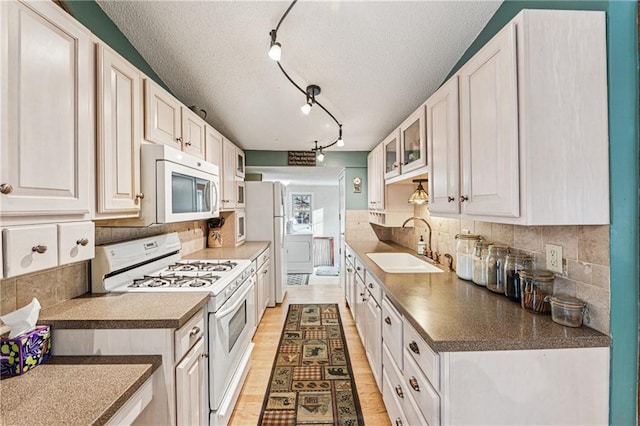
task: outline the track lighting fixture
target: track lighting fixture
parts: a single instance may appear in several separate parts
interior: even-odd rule
[[[280,61],[281,57],[281,45],[280,43],[276,41],[277,35],[277,33],[275,29],[270,32],[271,40],[270,48],[268,52],[268,56],[275,61]]]
[[[344,147],[344,141],[342,135],[342,125],[331,112],[330,112],[319,102],[314,98],[322,91],[318,85],[308,85],[305,91],[289,76],[280,63],[281,55],[281,45],[277,40],[277,32],[281,24],[292,8],[296,4],[297,0],[293,0],[281,18],[276,27],[269,33],[270,37],[270,49],[268,53],[271,58],[276,61],[279,68],[284,75],[289,81],[293,85],[306,96],[306,103],[300,107],[303,114],[308,115],[315,103],[330,116],[336,123],[339,127],[339,136],[335,141],[325,146],[318,146],[316,140],[315,147],[311,150],[319,153],[317,156],[318,161],[323,161],[325,155],[323,150],[334,145],[340,147]]]
[[[422,182],[427,182],[427,179],[414,179],[413,182],[418,183],[418,187],[410,197],[408,201],[411,204],[424,204],[428,202],[428,195],[422,185]]]

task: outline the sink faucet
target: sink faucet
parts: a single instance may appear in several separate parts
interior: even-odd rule
[[[415,221],[419,220],[425,223],[429,231],[429,233],[425,251],[424,255],[429,258],[432,259],[431,239],[432,234],[432,230],[430,225],[424,218],[418,217],[409,217],[411,218],[406,219],[402,225],[402,228],[405,228],[407,223],[412,220],[415,222]]]

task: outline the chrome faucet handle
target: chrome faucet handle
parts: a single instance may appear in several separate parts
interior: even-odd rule
[[[449,272],[453,272],[454,270],[452,264],[453,266],[453,259],[451,255],[447,253],[443,255],[447,261],[447,271]]]

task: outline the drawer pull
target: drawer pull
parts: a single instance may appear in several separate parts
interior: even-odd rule
[[[420,354],[420,351],[418,346],[416,342],[415,341],[411,341],[413,342],[410,342],[409,347],[413,353],[414,352],[416,354]]]
[[[448,196],[447,198],[448,202],[453,202],[455,199],[455,197]]]
[[[361,269],[362,268],[358,266],[357,268],[356,266],[356,270],[360,271]]]
[[[391,325],[391,320],[389,316],[386,316],[384,320],[386,324]]]
[[[397,426],[403,426],[403,423],[400,417],[398,417],[397,419],[396,417],[395,424]]]
[[[369,283],[368,286],[369,288],[373,289],[373,287],[374,287],[372,283]]]
[[[83,238],[76,241],[76,243],[77,245],[86,246],[88,245],[89,241],[87,238]]]
[[[143,193],[139,193],[135,195],[135,203],[136,205],[139,204],[140,200],[144,199],[144,195]]]
[[[401,398],[404,398],[404,394],[401,386],[400,385],[396,385],[395,390],[396,394]]]
[[[464,202],[469,200],[470,199],[466,196],[461,196],[460,199],[461,202]]]
[[[13,190],[13,189],[12,185],[7,183],[2,183],[4,184],[0,184],[0,193],[5,194],[10,194]]]
[[[350,268],[347,268],[347,272],[351,273],[352,272],[354,271]]]
[[[32,248],[32,252],[35,252],[41,254],[45,253],[47,251],[47,247],[48,246],[39,244],[40,245],[34,246]]]
[[[207,352],[203,352],[201,356],[203,357],[201,358],[209,358],[209,353]]]
[[[193,337],[197,335],[201,332],[201,329],[199,327],[195,326],[194,326],[190,332],[189,335],[189,337]]]
[[[412,376],[409,381],[409,383],[415,392],[420,392],[420,388],[417,379],[413,376]]]

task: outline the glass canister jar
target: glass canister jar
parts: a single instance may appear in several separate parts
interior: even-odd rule
[[[458,234],[455,236],[456,242],[456,273],[459,278],[466,280],[472,280],[473,260],[473,250],[475,242],[481,240],[482,236],[471,234]]]
[[[553,295],[553,287],[555,276],[552,272],[545,270],[532,270],[526,269],[519,272],[521,293],[521,306],[525,309],[538,314],[547,314],[551,312],[551,308],[547,296]]]
[[[509,248],[507,245],[497,244],[491,244],[488,249],[486,265],[487,263],[487,287],[490,291],[504,294],[504,285],[503,272],[506,256],[509,252]]]
[[[477,240],[474,245],[474,248],[472,260],[473,267],[472,268],[472,281],[476,284],[482,286],[487,286],[487,256],[488,250],[490,243],[481,240]]]
[[[525,269],[533,269],[533,257],[525,254],[506,254],[503,277],[504,287],[504,294],[511,300],[520,302],[521,294],[519,272]]]

